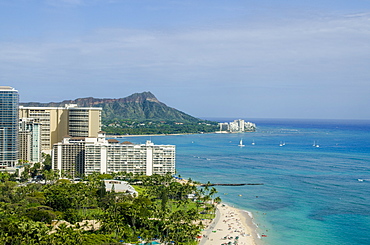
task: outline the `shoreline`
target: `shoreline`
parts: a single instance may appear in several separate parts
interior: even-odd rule
[[[118,138],[133,137],[150,136],[172,136],[185,135],[189,135],[206,134],[220,134],[219,131],[214,131],[216,132],[207,132],[189,133],[182,133],[164,134],[152,134],[134,135],[106,135],[107,138]],[[256,132],[254,131],[245,131],[243,132],[235,132],[221,133],[224,134],[234,134],[243,133],[247,133]]]
[[[107,138],[118,138],[133,137],[150,136],[169,136],[184,135],[188,135],[205,134],[213,134],[216,132],[206,132],[202,133],[185,133],[169,134],[153,134],[137,135],[106,135]]]
[[[262,242],[256,230],[257,226],[253,222],[253,217],[250,212],[233,207],[224,203],[221,203],[216,206],[216,216],[209,226],[202,231],[201,235],[201,239],[199,241],[199,245],[216,245],[227,244],[231,241],[233,244],[244,245],[262,245]]]

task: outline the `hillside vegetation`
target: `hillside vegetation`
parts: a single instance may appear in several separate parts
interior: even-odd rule
[[[130,134],[158,134],[189,133],[214,132],[217,128],[217,123],[196,118],[183,112],[168,106],[160,101],[150,92],[144,92],[142,93],[136,93],[124,98],[116,99],[81,98],[59,102],[41,103],[37,102],[21,103],[24,106],[51,107],[59,107],[68,104],[76,104],[81,107],[102,107],[102,129],[109,134],[121,135]]]

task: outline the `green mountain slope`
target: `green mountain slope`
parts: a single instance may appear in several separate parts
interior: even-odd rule
[[[176,109],[169,107],[160,101],[150,92],[144,92],[142,93],[136,93],[124,98],[116,99],[99,99],[90,97],[86,98],[80,98],[73,100],[67,100],[60,102],[40,103],[36,102],[22,103],[20,104],[24,106],[39,106],[54,107],[63,106],[66,104],[76,104],[82,107],[103,107],[102,116],[102,121],[123,120],[127,119],[140,121],[147,120],[166,120],[182,122],[198,122],[203,120],[193,117]]]

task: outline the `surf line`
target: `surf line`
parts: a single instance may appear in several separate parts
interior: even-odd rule
[[[219,184],[215,183],[217,184],[207,183],[209,184],[201,184],[198,186],[237,186],[252,185],[265,185],[262,183],[250,183],[234,184]]]

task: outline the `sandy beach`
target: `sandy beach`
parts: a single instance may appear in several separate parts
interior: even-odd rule
[[[257,240],[259,240],[255,231],[255,227],[252,222],[252,218],[245,211],[231,207],[223,203],[217,205],[216,217],[210,225],[202,232],[200,241],[199,245],[221,245],[225,244],[244,245],[258,245]]]

